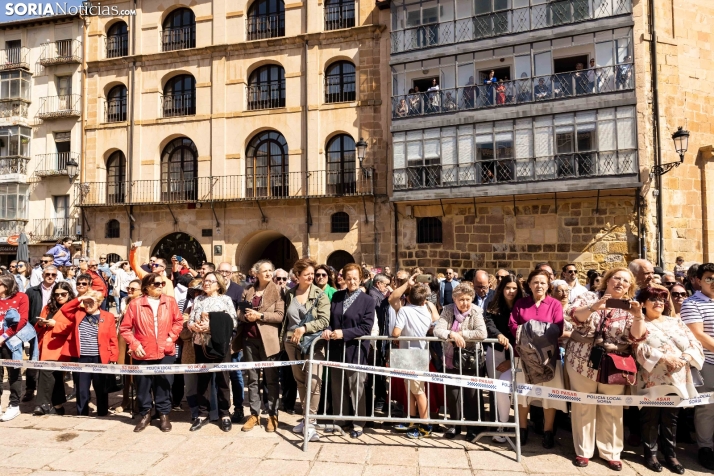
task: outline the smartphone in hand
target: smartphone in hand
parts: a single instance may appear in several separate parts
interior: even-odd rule
[[[610,308],[627,310],[631,310],[631,301],[624,299],[616,299],[612,298],[606,300],[606,308]]]
[[[428,284],[432,282],[432,276],[428,274],[421,274],[416,277],[416,282],[419,283],[426,283]]]

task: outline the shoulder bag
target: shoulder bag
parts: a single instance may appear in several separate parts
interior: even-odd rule
[[[598,338],[602,333],[605,321],[611,316],[603,310],[601,313],[601,320],[599,328],[593,339],[593,345],[588,363],[589,367],[598,370],[597,381],[600,383],[612,385],[634,385],[636,381],[637,367],[634,358],[629,354],[621,354],[613,352],[606,352],[604,347],[596,344]]]

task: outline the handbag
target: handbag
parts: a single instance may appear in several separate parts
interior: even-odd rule
[[[308,355],[312,344],[315,340],[321,336],[322,330],[317,332],[303,335],[299,344],[302,355]],[[301,320],[297,327],[301,327],[310,322],[315,320],[313,313],[315,307],[323,292],[321,290],[312,301],[310,309],[309,309]]]
[[[632,355],[626,354],[620,354],[613,352],[605,352],[605,348],[595,344],[602,333],[604,322],[610,317],[602,310],[602,318],[598,330],[593,338],[593,346],[589,358],[588,365],[592,368],[598,370],[597,381],[600,383],[612,385],[635,385],[636,381],[637,369],[636,363]],[[599,363],[596,362],[599,355]]]
[[[473,374],[476,372],[478,365],[477,353],[476,350],[470,350],[466,348],[462,348],[459,352],[459,358],[454,358],[453,361],[455,369],[459,370],[461,374]],[[453,350],[456,354],[457,349]]]

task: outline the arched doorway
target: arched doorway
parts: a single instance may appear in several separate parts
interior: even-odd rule
[[[337,250],[330,254],[327,259],[327,265],[332,267],[339,272],[345,265],[351,263],[355,263],[353,256],[349,253],[343,250]]]
[[[237,261],[242,272],[246,272],[256,262],[261,259],[268,259],[277,267],[289,271],[293,265],[299,258],[298,252],[290,240],[277,231],[267,230],[257,234],[251,238],[247,242],[240,251]]]
[[[169,263],[172,256],[175,255],[180,256],[185,259],[193,269],[199,268],[206,259],[206,255],[200,243],[192,236],[186,233],[180,232],[176,232],[168,235],[161,239],[152,251],[151,256],[157,256],[164,259]]]

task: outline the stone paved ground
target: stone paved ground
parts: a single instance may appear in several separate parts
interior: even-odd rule
[[[301,440],[289,430],[300,417],[281,414],[280,431],[270,434],[259,428],[245,434],[237,424],[230,433],[224,433],[215,425],[208,425],[196,433],[189,433],[189,412],[174,413],[173,432],[163,435],[155,425],[138,434],[132,432],[135,421],[126,412],[105,417],[51,416],[35,417],[29,414],[33,404],[22,404],[23,415],[10,422],[0,423],[0,440],[1,444],[0,476],[171,475],[259,474],[265,476],[366,476],[399,475],[459,476],[474,475],[513,476],[544,474],[579,475],[614,474],[599,460],[593,460],[587,468],[578,469],[570,463],[574,456],[570,432],[559,430],[556,448],[546,453],[536,435],[524,448],[521,462],[515,462],[515,453],[504,445],[493,445],[487,437],[482,443],[472,444],[460,439],[449,441],[438,434],[431,438],[414,441],[384,429],[368,429],[359,441],[339,436],[323,437],[319,442],[311,443],[308,452],[301,451]],[[641,463],[641,449],[625,448],[623,475],[652,475]],[[679,449],[680,460],[690,475],[712,474],[696,463],[696,446],[686,446]],[[2,403],[4,409],[7,405],[9,392],[5,381]],[[69,413],[76,414],[73,402],[65,405]],[[119,403],[115,393],[110,403]],[[666,468],[662,474],[670,474]]]

